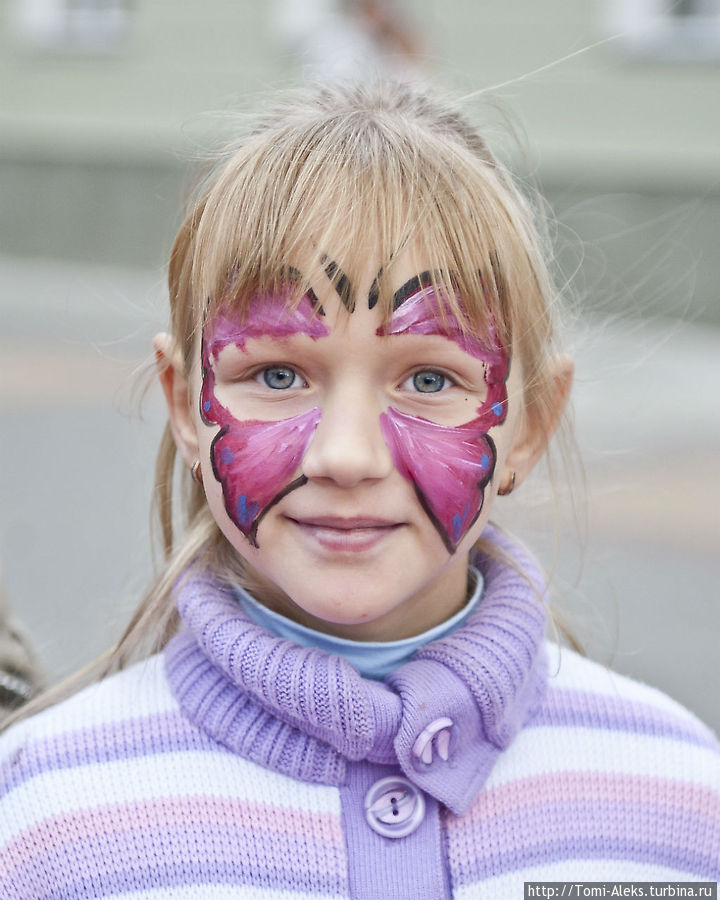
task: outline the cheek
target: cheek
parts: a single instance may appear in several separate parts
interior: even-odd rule
[[[284,495],[305,483],[307,479],[302,475],[290,481],[298,469],[320,419],[320,410],[314,409],[295,417],[275,422],[240,422],[233,420],[227,422],[213,440],[210,449],[210,458],[215,478],[221,484],[225,508],[230,519],[247,538],[253,546],[257,546],[256,534],[259,523],[265,512]]]
[[[212,441],[209,452],[214,477],[221,485],[224,504],[228,517],[253,546],[257,546],[257,530],[263,516],[268,509],[290,491],[303,485],[307,480],[304,476],[294,477],[320,420],[320,410],[314,409],[295,417],[278,421],[239,421],[220,403],[215,394],[215,376],[204,340],[201,351],[202,380],[199,399],[200,418],[207,425],[219,425],[220,429]]]
[[[381,415],[381,428],[397,468],[402,475],[414,484],[420,502],[441,536],[449,552],[454,553],[458,543],[477,519],[483,506],[484,489],[492,477],[496,461],[496,448],[492,439],[476,421],[457,427],[448,427],[410,416],[391,408]]]
[[[201,355],[202,379],[199,400],[199,410],[202,421],[207,425],[219,425],[220,429],[212,441],[209,452],[214,477],[221,485],[224,504],[228,517],[253,546],[257,546],[257,529],[264,513],[283,496],[291,490],[304,484],[306,480],[303,476],[291,480],[298,469],[320,419],[320,410],[314,409],[290,419],[271,422],[253,421],[238,421],[215,397],[215,375],[203,340]]]
[[[472,421],[456,427],[445,426],[420,418],[410,416],[391,408],[381,416],[381,429],[399,472],[414,485],[419,500],[450,553],[454,553],[459,543],[478,518],[483,507],[485,489],[493,476],[497,460],[496,446],[488,432],[506,421],[508,409],[507,380],[509,373],[509,360],[504,350],[498,350],[488,364],[486,375],[487,394]]]

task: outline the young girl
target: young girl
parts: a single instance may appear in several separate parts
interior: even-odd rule
[[[521,545],[488,523],[498,497],[521,489],[563,415],[572,376],[572,362],[555,351],[555,298],[527,204],[479,136],[453,108],[402,86],[325,89],[281,107],[224,157],[191,208],[175,242],[170,265],[171,330],[154,343],[170,420],[157,465],[157,498],[164,530],[167,564],[119,645],[103,662],[104,680],[10,728],[0,743],[0,896],[6,900],[37,898],[519,898],[525,881],[706,881],[720,878],[720,757],[714,737],[694,717],[664,696],[546,642],[546,579]],[[172,473],[176,452],[184,464],[185,520],[179,537],[172,526]]]

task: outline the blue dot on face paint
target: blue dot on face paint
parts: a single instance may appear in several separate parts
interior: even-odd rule
[[[489,465],[489,458],[487,454],[483,454],[481,458],[481,466],[483,469],[487,469]]]
[[[502,403],[496,401],[491,408],[493,413],[496,417],[500,417],[502,415],[503,409]]]
[[[469,503],[466,503],[462,516],[455,514],[451,520],[452,538],[454,542],[458,542],[460,538],[463,526],[467,518],[469,511]]]
[[[459,539],[462,526],[462,520],[458,514],[453,516],[451,523],[452,531],[452,535],[453,541],[457,542]]]
[[[241,527],[242,526],[247,526],[254,518],[258,511],[258,507],[256,503],[247,503],[246,495],[242,494],[239,498],[237,504],[237,512]]]
[[[211,408],[211,402],[207,400],[203,402],[203,411],[205,412],[209,412]]]
[[[233,452],[228,448],[226,447],[221,449],[220,458],[224,464],[229,465],[234,461],[235,457]]]

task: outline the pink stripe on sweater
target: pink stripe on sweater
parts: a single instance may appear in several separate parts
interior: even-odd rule
[[[41,847],[44,856],[68,842],[87,841],[104,835],[109,836],[125,832],[182,827],[191,822],[195,826],[208,825],[270,835],[280,833],[289,838],[295,837],[298,844],[315,843],[334,849],[334,853],[328,853],[328,866],[333,858],[345,858],[345,845],[340,816],[329,813],[313,813],[271,804],[198,795],[179,797],[160,797],[144,801],[84,808],[45,819],[22,831],[0,851],[0,878],[35,856]]]
[[[463,820],[448,815],[447,823],[448,831],[473,825],[483,820],[524,808],[528,809],[565,801],[608,802],[616,799],[648,806],[658,802],[665,811],[671,810],[694,815],[706,812],[718,802],[716,792],[709,788],[681,781],[657,777],[596,772],[580,772],[566,771],[520,779],[482,791]]]

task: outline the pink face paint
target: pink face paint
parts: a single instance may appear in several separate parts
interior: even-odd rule
[[[459,541],[477,518],[483,505],[483,490],[493,475],[496,459],[496,451],[494,443],[481,426],[474,422],[458,427],[443,426],[418,417],[409,416],[391,407],[380,418],[382,432],[399,472],[414,484],[420,502],[440,534],[449,552],[453,553]]]
[[[432,285],[424,282],[424,275],[411,280],[395,294],[396,307],[388,326],[378,328],[376,334],[381,335],[399,335],[404,334],[437,335],[448,338],[453,341],[465,352],[490,366],[494,365],[502,369],[506,364],[506,360],[496,347],[489,348],[461,327],[461,323],[442,295],[438,293]],[[417,286],[417,290],[408,293],[409,289]]]
[[[257,546],[257,528],[265,512],[289,492],[306,483],[306,476],[291,477],[297,472],[320,419],[320,410],[314,409],[288,419],[270,422],[237,420],[215,395],[215,374],[213,366],[223,348],[231,344],[243,350],[248,339],[269,336],[277,340],[305,333],[314,339],[327,335],[328,331],[315,314],[311,300],[305,295],[296,309],[289,309],[283,296],[270,295],[253,299],[246,319],[239,322],[221,311],[212,319],[207,335],[203,334],[201,355],[202,377],[200,411],[203,422],[222,426],[211,444],[210,456],[214,475],[222,486],[225,507],[229,517],[253,546]]]
[[[509,372],[509,360],[503,348],[496,342],[489,348],[463,332],[455,315],[446,306],[440,319],[440,298],[431,286],[421,287],[396,309],[387,329],[378,329],[378,333],[392,335],[409,334],[442,335],[458,344],[464,351],[484,363],[487,394],[473,421],[455,427],[443,426],[419,417],[410,416],[392,408],[380,416],[381,428],[397,468],[403,476],[414,484],[419,500],[451,553],[479,516],[484,500],[484,489],[493,476],[497,457],[495,444],[487,431],[505,421],[507,410],[506,380]]]
[[[292,480],[299,467],[321,417],[320,409],[313,409],[301,415],[275,422],[244,421],[222,428],[211,444],[211,461],[215,477],[222,485],[225,507],[230,518],[253,546],[257,546],[257,530],[262,516],[286,494],[307,482],[307,478],[301,475]]]
[[[251,301],[247,316],[241,323],[233,316],[228,317],[222,308],[212,319],[210,329],[210,336],[205,336],[209,357],[216,360],[224,346],[234,345],[243,350],[247,339],[267,337],[280,340],[300,334],[306,334],[315,339],[328,335],[328,331],[318,314],[318,309],[308,295],[304,295],[296,308],[288,307],[288,297],[281,295],[270,294],[254,297]]]

